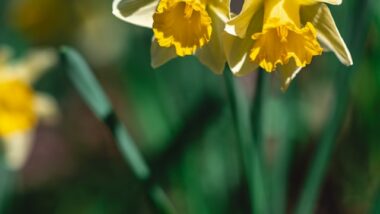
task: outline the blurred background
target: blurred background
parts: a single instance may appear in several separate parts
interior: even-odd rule
[[[154,71],[150,66],[150,52],[151,30],[138,27],[122,22],[112,15],[111,1],[90,0],[1,0],[0,5],[0,46],[10,46],[15,52],[15,58],[20,58],[30,49],[49,48],[70,45],[82,54],[105,90],[115,109],[115,113],[124,124],[152,172],[152,180],[161,186],[178,213],[249,213],[252,208],[249,197],[248,182],[245,176],[240,147],[237,137],[223,75],[215,75],[193,57],[177,58]],[[380,1],[345,0],[341,6],[330,6],[337,25],[353,56],[354,66],[350,68],[341,65],[333,53],[326,53],[319,57],[315,57],[312,64],[301,72],[293,82],[287,92],[283,93],[271,75],[260,71],[242,78],[234,78],[251,107],[259,99],[260,111],[259,118],[251,118],[260,134],[259,151],[263,154],[267,195],[265,199],[272,207],[272,213],[293,213],[312,162],[321,143],[329,133],[336,114],[342,115],[332,141],[328,160],[315,203],[314,213],[377,213],[380,199]],[[146,183],[138,179],[122,156],[108,127],[96,118],[65,73],[65,66],[60,62],[46,73],[35,85],[36,89],[53,95],[59,105],[60,121],[54,125],[39,123],[31,152],[23,168],[6,176],[0,173],[0,213],[158,213],[147,192]],[[259,72],[263,85],[258,91],[257,82]]]

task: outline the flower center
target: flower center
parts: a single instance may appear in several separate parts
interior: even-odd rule
[[[161,47],[169,47],[174,46],[178,56],[192,55],[199,48],[206,44],[210,39],[212,30],[211,19],[206,10],[205,4],[197,0],[161,0],[153,17],[154,22],[153,25],[153,31],[158,43]]]
[[[308,64],[310,64],[313,56],[321,55],[322,49],[317,40],[317,33],[314,27],[311,23],[307,23],[304,27],[300,27],[299,6],[292,1],[286,0],[269,0],[265,2],[264,23],[262,32],[256,33],[252,35],[252,39],[256,41],[251,51],[250,57],[252,61],[260,65],[264,69],[269,72],[275,70],[278,64],[284,65],[288,63],[292,57],[298,67],[304,67]]]
[[[20,81],[16,80],[7,80],[0,82],[0,137],[20,131],[24,131],[34,126],[36,122],[36,116],[33,103],[34,97],[33,90],[26,84]]]

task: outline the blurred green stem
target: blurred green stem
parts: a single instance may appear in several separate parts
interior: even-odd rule
[[[301,191],[300,197],[295,212],[297,214],[304,214],[313,213],[315,208],[316,202],[319,195],[319,190],[324,178],[333,149],[335,142],[342,127],[346,113],[349,99],[349,86],[352,70],[355,68],[351,67],[344,72],[338,72],[335,78],[335,86],[336,96],[334,108],[331,111],[327,125],[321,140],[318,144],[317,150],[308,172],[304,186],[304,187]],[[355,53],[354,58],[357,62],[359,60],[359,56],[361,56],[364,45],[365,33],[359,34],[356,32],[368,32],[367,28],[368,18],[368,7],[371,1],[372,0],[364,0],[360,1],[356,1],[353,10],[352,14],[356,14],[353,21],[351,44],[351,50]]]
[[[298,120],[297,116],[299,111],[298,106],[296,100],[297,95],[296,93],[297,88],[291,87],[287,92],[281,95],[282,102],[286,104],[285,106],[287,114],[292,115],[285,123],[286,131],[282,136],[277,142],[277,147],[275,151],[273,170],[271,176],[272,185],[271,186],[271,191],[272,213],[279,214],[286,213],[288,201],[287,198],[289,175],[289,171],[294,149],[295,143],[295,135],[293,130],[299,127]]]
[[[250,116],[249,106],[240,87],[238,86],[233,77],[231,71],[227,70],[224,73],[224,77],[228,96],[232,113],[234,125],[237,134],[237,138],[239,142],[241,153],[243,157],[243,163],[249,190],[250,201],[252,206],[252,213],[262,213],[264,214],[269,213],[269,208],[267,202],[266,184],[265,175],[263,169],[263,158],[259,148],[253,139]],[[256,104],[260,105],[260,100],[257,100]]]
[[[10,199],[12,193],[12,189],[14,186],[14,172],[9,169],[6,164],[4,160],[3,160],[0,155],[0,213],[5,213],[7,208],[8,203]],[[1,141],[0,144],[2,143]]]
[[[261,117],[263,97],[264,77],[263,72],[264,72],[260,67],[257,72],[257,78],[255,92],[255,96],[253,100],[251,115],[252,131],[254,143],[258,144],[258,146],[260,150],[262,145],[261,126]]]
[[[161,213],[175,213],[174,208],[163,190],[156,184],[151,182],[151,173],[149,168],[125,127],[117,117],[104,91],[87,64],[77,51],[68,47],[63,47],[61,51],[64,57],[64,61],[68,67],[67,71],[69,77],[84,100],[99,120],[101,120],[110,130],[122,155],[131,168],[135,175],[145,186],[148,191],[148,195],[158,211]]]
[[[271,194],[272,210],[271,208],[272,213],[281,214],[286,213],[287,199],[287,189],[288,177],[289,163],[290,163],[293,146],[293,142],[288,139],[278,140],[279,146],[277,150],[278,153],[275,161],[275,165],[273,168],[273,172],[271,178],[272,183],[271,188]]]
[[[380,214],[380,189],[379,189],[376,194],[374,198],[373,206],[372,208],[372,212],[370,213],[375,214]]]
[[[300,197],[296,211],[297,214],[304,214],[313,213],[316,201],[319,194],[319,190],[323,180],[328,165],[335,141],[341,128],[346,110],[348,95],[347,91],[348,89],[348,75],[344,75],[340,80],[342,85],[339,84],[336,102],[333,110],[330,115],[330,119],[327,125],[325,133],[320,141],[314,158],[311,164],[309,172],[307,176],[305,184]]]

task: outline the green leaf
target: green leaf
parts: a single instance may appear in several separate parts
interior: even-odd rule
[[[314,211],[319,194],[319,191],[324,179],[334,147],[334,144],[343,125],[350,96],[349,85],[352,74],[355,67],[349,67],[346,71],[342,72],[340,69],[335,78],[335,86],[336,96],[334,106],[330,113],[328,121],[322,137],[319,143],[307,175],[304,186],[301,192],[297,206],[295,210],[297,214],[313,213]],[[356,61],[359,61],[359,56],[362,56],[366,35],[365,35],[368,31],[369,16],[367,11],[372,3],[376,1],[371,0],[356,1],[351,14],[358,14],[353,19],[353,32],[364,32],[352,34],[351,40],[353,44],[351,50],[354,50],[353,55],[355,59],[356,56]]]
[[[80,94],[92,111],[93,111],[97,118],[107,125],[114,137],[121,153],[126,161],[132,169],[138,179],[142,182],[147,185],[147,189],[149,190],[148,194],[158,209],[164,213],[174,213],[173,207],[162,189],[155,184],[149,184],[148,181],[150,178],[150,171],[147,164],[129,134],[127,130],[117,117],[107,96],[87,64],[80,54],[72,48],[67,47],[63,47],[61,51],[68,67],[67,68],[68,76]]]

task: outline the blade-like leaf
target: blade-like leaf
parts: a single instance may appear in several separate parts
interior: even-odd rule
[[[150,178],[150,171],[147,164],[124,126],[119,120],[114,112],[111,104],[104,91],[87,64],[80,54],[72,48],[64,47],[61,50],[65,61],[66,59],[68,76],[80,94],[92,111],[93,111],[97,118],[107,125],[114,137],[120,151],[126,161],[132,169],[138,179],[142,182],[148,185],[149,195],[156,206],[160,210],[164,213],[173,213],[174,211],[173,207],[165,194],[161,188],[154,184],[147,183]]]

